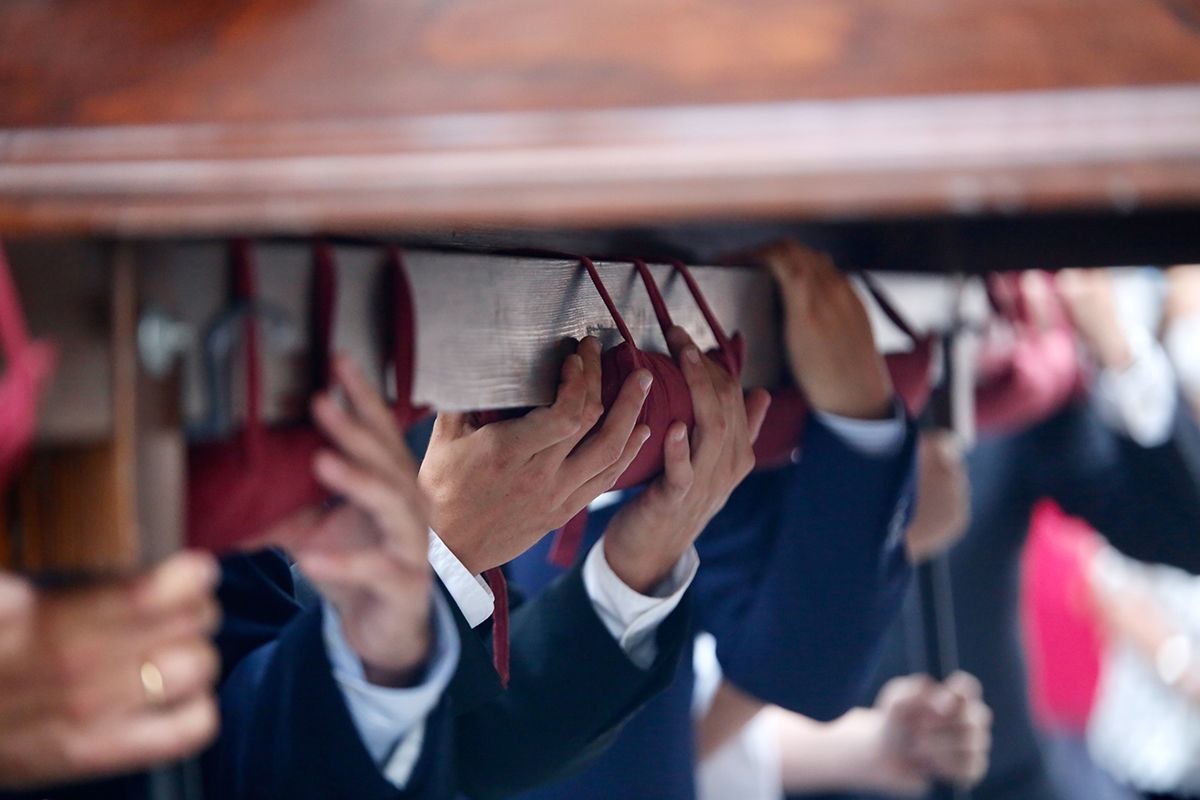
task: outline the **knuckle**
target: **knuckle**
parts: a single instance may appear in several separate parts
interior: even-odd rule
[[[597,423],[604,414],[604,407],[602,403],[594,401],[589,401],[585,406],[583,413],[583,422],[589,429]]]

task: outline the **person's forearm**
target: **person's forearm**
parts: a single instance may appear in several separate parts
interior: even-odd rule
[[[831,723],[821,723],[797,714],[773,707],[764,712],[777,731],[781,754],[781,774],[783,789],[787,793],[834,791],[862,791],[904,793],[911,792],[914,787],[906,785],[883,763],[882,714],[874,709],[856,708]]]
[[[821,723],[806,717],[773,707],[765,713],[777,731],[780,744],[783,787],[786,792],[843,790],[864,787],[853,782],[867,770],[873,750],[872,734],[879,727],[872,711],[858,708],[831,723]]]
[[[743,729],[765,706],[762,701],[741,691],[724,679],[717,688],[707,712],[701,721],[697,733],[697,751],[700,759],[705,759],[722,747],[726,742],[740,733]]]

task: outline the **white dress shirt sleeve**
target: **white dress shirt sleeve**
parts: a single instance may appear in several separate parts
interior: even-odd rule
[[[1123,370],[1102,369],[1097,376],[1094,391],[1099,416],[1106,425],[1144,447],[1153,447],[1163,445],[1170,438],[1177,402],[1177,386],[1170,362],[1162,348],[1149,333],[1141,329],[1131,329],[1128,334],[1134,361]]]
[[[364,745],[386,779],[399,789],[405,788],[419,759],[423,746],[426,718],[438,703],[456,670],[460,651],[458,633],[450,610],[440,593],[434,591],[432,650],[422,683],[414,687],[398,689],[375,686],[366,680],[361,661],[346,641],[338,614],[329,604],[323,603],[323,635],[334,678],[341,691],[352,719]]]
[[[472,574],[446,545],[434,531],[429,530],[429,560],[432,567],[462,613],[470,628],[475,628],[491,617],[494,609],[494,595],[488,584],[481,576]]]
[[[1200,312],[1180,317],[1171,323],[1164,337],[1165,348],[1179,381],[1188,392],[1195,393],[1200,392]]]
[[[611,568],[605,556],[603,536],[591,549],[584,563],[582,576],[586,591],[600,619],[631,661],[641,669],[649,669],[657,655],[656,631],[661,624],[676,608],[698,571],[699,557],[694,547],[690,547],[675,565],[668,576],[647,595],[637,592],[624,583]]]
[[[849,418],[820,411],[814,411],[815,417],[819,420],[850,448],[867,457],[886,458],[896,455],[903,445],[906,431],[906,413],[902,402],[897,398],[894,403],[892,417],[880,420],[866,420]]]
[[[699,565],[699,557],[693,547],[678,560],[667,579],[649,595],[643,595],[628,587],[612,570],[604,556],[602,538],[592,549],[584,563],[582,575],[585,590],[603,624],[633,663],[643,669],[649,669],[657,655],[656,632],[658,627],[675,609],[694,578]],[[434,531],[430,531],[429,561],[471,627],[475,627],[488,619],[494,611],[494,595],[481,577],[471,574]]]

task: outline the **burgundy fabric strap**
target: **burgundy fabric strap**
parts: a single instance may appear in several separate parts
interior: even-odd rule
[[[567,522],[555,535],[548,557],[549,563],[565,569],[570,568],[575,562],[586,531],[588,516],[588,511],[586,506]]]
[[[867,290],[886,317],[907,337],[915,344],[919,343],[921,339],[913,328],[888,299],[874,279],[865,272],[858,274]]]
[[[678,260],[671,260],[671,264],[677,274],[681,276],[710,328],[718,345],[718,350],[725,367],[733,375],[738,375],[740,372],[730,339],[703,294],[698,284],[685,264]]]
[[[325,241],[319,240],[313,244],[313,336],[313,392],[322,391],[333,383],[332,347],[336,298],[336,284],[337,278],[334,249]]]
[[[53,371],[56,353],[52,346],[44,342],[31,341],[4,251],[0,244],[0,351],[4,356],[4,373],[0,378],[0,490],[4,487],[26,454],[33,437],[36,423],[38,401],[46,381]]]
[[[414,338],[415,334],[415,311],[410,282],[400,249],[392,244],[387,249],[387,258],[392,280],[391,339],[395,388],[397,400],[395,410],[398,422],[406,428],[423,414],[423,409],[415,408],[412,401],[413,377],[415,370]]]
[[[263,454],[265,431],[262,421],[261,402],[260,346],[257,319],[252,308],[257,299],[257,281],[252,246],[249,240],[240,238],[230,241],[230,254],[234,271],[234,291],[236,299],[246,306],[246,312],[243,318],[243,349],[245,364],[246,417],[242,433],[242,439],[248,461],[252,463],[260,463]]]
[[[1,246],[0,249],[0,346],[3,350],[6,360],[10,364],[29,344],[29,336],[14,284],[10,274],[6,256]]]
[[[587,507],[581,510],[556,532],[551,548],[547,558],[549,563],[564,569],[570,568],[575,562],[586,531],[588,516]],[[593,262],[585,257],[579,257],[580,261],[584,266],[606,306],[625,342],[630,344],[636,365],[642,366],[640,354],[630,331],[603,283]],[[664,302],[656,290],[651,290],[651,300],[654,305],[664,332],[670,328],[670,319]],[[639,271],[643,271],[643,279],[647,280],[648,272],[644,263],[635,260],[635,266],[639,265]]]
[[[246,398],[246,418],[242,436],[248,458],[253,464],[261,460],[266,432],[263,417],[262,398],[261,343],[256,305],[258,298],[257,278],[252,245],[248,239],[239,238],[230,242],[230,249],[234,270],[235,298],[245,306],[243,322]],[[313,244],[312,355],[314,391],[322,390],[332,382],[332,346],[337,276],[333,248],[323,240]]]
[[[601,279],[595,266],[591,259],[584,257],[578,258],[585,268],[625,342],[632,348],[635,363],[639,368],[644,367],[635,340]]]
[[[510,676],[509,631],[509,608],[506,578],[500,566],[484,571],[484,577],[494,596],[493,626],[492,630],[493,648],[493,663],[503,687],[507,688]]]

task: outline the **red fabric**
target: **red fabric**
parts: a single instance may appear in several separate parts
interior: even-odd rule
[[[1015,432],[1048,418],[1069,403],[1085,386],[1086,380],[1075,335],[1059,296],[1047,288],[1046,305],[1040,315],[1033,313],[1018,273],[989,277],[989,296],[1000,318],[1006,322],[1011,334],[1009,338],[989,337],[980,354],[975,404],[976,424],[981,432],[1000,434]]]
[[[502,686],[507,687],[510,678],[509,627],[509,615],[507,585],[505,576],[500,566],[484,571],[484,577],[492,591],[495,601],[494,605],[492,634],[493,644],[493,664],[498,674]]]
[[[15,287],[12,281],[6,256],[0,245],[0,353],[3,357],[4,373],[0,380],[0,490],[6,486],[25,458],[34,435],[40,397],[53,372],[56,360],[56,350],[51,344],[30,340]]]
[[[387,250],[388,267],[392,283],[390,320],[391,330],[392,363],[396,394],[395,409],[398,423],[406,429],[430,412],[427,407],[415,407],[412,400],[413,378],[415,371],[415,311],[410,284],[400,249],[390,245]]]
[[[187,539],[189,546],[221,552],[249,543],[298,510],[322,503],[328,495],[313,476],[312,461],[326,441],[307,420],[289,426],[268,428],[262,421],[260,359],[257,320],[251,309],[257,294],[252,250],[249,241],[236,240],[230,247],[236,282],[236,298],[247,305],[244,334],[246,397],[246,421],[241,433],[234,439],[194,445],[188,453]],[[331,248],[322,242],[314,246],[315,288],[315,363],[322,366],[321,382],[326,383],[336,275]]]
[[[1021,618],[1030,671],[1029,690],[1035,717],[1044,729],[1081,734],[1085,732],[1099,681],[1104,640],[1102,630],[1092,613],[1086,567],[1100,546],[1100,538],[1085,521],[1066,515],[1052,500],[1044,500],[1037,504],[1031,519],[1030,534],[1023,554]]]

